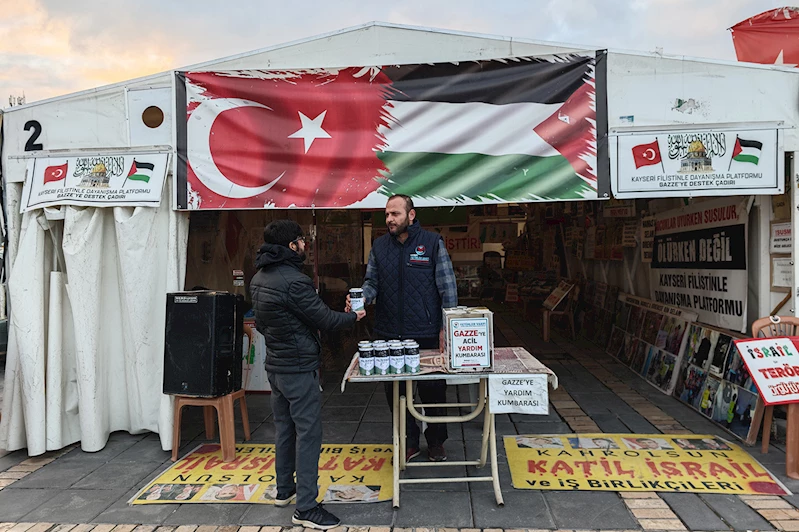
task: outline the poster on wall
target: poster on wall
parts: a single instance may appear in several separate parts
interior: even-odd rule
[[[748,216],[746,200],[725,198],[703,202],[657,215],[656,219],[653,258],[651,266],[651,298],[658,302],[694,311],[698,314],[698,321],[724,328],[742,331],[746,330],[747,296],[747,226]]]
[[[686,333],[690,324],[697,318],[695,313],[626,294],[619,294],[617,298],[619,303],[607,347],[608,354],[617,358],[666,394],[670,394],[674,388],[686,341]]]
[[[699,412],[742,439],[748,439],[757,399],[757,390],[753,380],[734,344],[739,335],[694,322],[689,328],[685,353],[679,368],[679,375],[673,395]]]
[[[784,152],[781,131],[775,127],[770,128],[673,130],[665,131],[642,130],[620,133],[611,138],[611,182],[614,198],[652,198],[698,196],[771,195],[784,193]]]
[[[139,206],[158,207],[160,203],[168,165],[169,153],[118,154],[111,153],[102,155],[88,155],[84,157],[57,157],[29,159],[20,207],[21,212],[57,205],[90,206],[94,207]]]
[[[771,290],[777,292],[790,292],[793,286],[793,262],[790,255],[771,255]]]
[[[788,254],[792,252],[792,222],[784,222],[776,223],[772,222],[770,226],[770,254],[779,254],[781,253]]]
[[[517,202],[598,199],[607,195],[609,178],[597,171],[597,129],[597,102],[605,88],[596,84],[595,69],[604,68],[603,57],[590,53],[453,63],[343,67],[288,70],[189,71],[176,73],[176,109],[185,109],[186,120],[177,120],[176,207],[180,209],[351,208],[383,208],[390,194],[408,194],[418,206],[477,205]]]
[[[654,244],[655,224],[655,216],[648,216],[641,219],[641,259],[642,263],[652,263],[652,257]]]

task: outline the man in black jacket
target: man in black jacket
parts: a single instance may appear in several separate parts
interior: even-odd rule
[[[340,520],[317,503],[318,464],[322,443],[321,398],[319,379],[321,344],[317,331],[340,329],[351,326],[366,315],[364,311],[342,313],[331,310],[317,294],[310,278],[301,272],[305,256],[305,239],[301,227],[292,220],[276,220],[264,229],[264,243],[257,255],[255,265],[259,270],[252,279],[250,286],[258,331],[264,335],[266,344],[266,368],[272,391],[271,395],[276,433],[276,453],[277,493],[275,505],[284,508],[296,497],[297,508],[292,518],[293,524],[324,530],[339,526]]]

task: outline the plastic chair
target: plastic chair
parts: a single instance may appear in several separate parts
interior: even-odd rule
[[[204,411],[205,432],[208,439],[213,439],[215,435],[215,427],[212,409],[216,409],[219,424],[220,440],[223,457],[223,461],[228,462],[235,460],[236,453],[235,448],[234,401],[239,400],[241,410],[245,442],[251,438],[245,395],[245,390],[238,390],[229,394],[218,397],[174,396],[174,424],[173,433],[172,462],[177,461],[180,444],[181,422],[181,414],[183,406],[202,406]]]
[[[551,317],[566,316],[571,329],[572,336],[572,340],[576,340],[576,331],[574,315],[579,298],[580,290],[579,286],[575,284],[564,301],[557,306],[553,310],[543,309],[542,314],[543,321],[542,330],[543,341],[548,342],[550,338],[550,333]],[[563,310],[555,310],[560,307]]]

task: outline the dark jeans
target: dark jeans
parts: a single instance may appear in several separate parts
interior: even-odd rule
[[[294,475],[296,470],[297,510],[305,511],[315,507],[318,494],[318,464],[321,452],[322,436],[321,407],[321,392],[319,386],[319,371],[292,374],[268,373],[268,378],[272,388],[271,397],[276,433],[276,471],[278,491],[282,494],[290,493],[295,487]]]
[[[416,388],[422,403],[446,403],[446,382],[443,378],[439,380],[425,380],[416,382]],[[429,447],[436,445],[442,445],[448,437],[447,425],[443,423],[429,423],[424,433]],[[420,448],[420,429],[415,418],[410,413],[406,411],[407,441],[407,448]],[[421,349],[439,349],[439,338],[417,340]],[[446,415],[446,408],[423,408],[424,414],[430,416],[441,416]],[[393,387],[391,382],[385,382],[385,390],[389,406],[393,410]],[[406,389],[404,383],[400,383],[400,396],[406,395]]]

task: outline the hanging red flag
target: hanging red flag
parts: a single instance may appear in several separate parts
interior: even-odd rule
[[[799,8],[793,7],[780,7],[756,15],[736,24],[731,29],[733,41],[738,61],[742,61],[766,64],[782,64],[795,66],[799,64]]]

